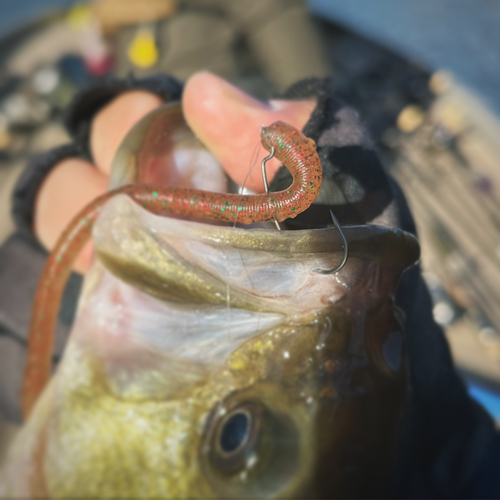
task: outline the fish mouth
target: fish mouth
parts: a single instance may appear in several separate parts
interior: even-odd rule
[[[276,231],[273,226],[241,228],[234,224],[224,225],[177,216],[157,216],[147,211],[122,194],[110,200],[103,209],[94,227],[93,238],[97,258],[95,269],[87,279],[80,307],[81,324],[90,323],[81,331],[96,332],[78,336],[88,342],[91,338],[108,366],[174,366],[180,369],[169,370],[169,377],[178,381],[180,372],[188,373],[191,381],[200,377],[215,366],[220,366],[244,342],[287,319],[296,322],[337,302],[355,287],[369,287],[363,275],[371,265],[385,267],[395,276],[419,258],[419,245],[413,236],[398,230],[374,226],[343,227],[350,249],[350,256],[342,273],[321,276],[316,269],[332,269],[344,259],[343,239],[335,228],[288,231]],[[228,192],[228,181],[222,168],[187,126],[179,103],[172,103],[157,109],[144,118],[126,136],[114,159],[109,188],[115,189],[128,184],[174,185],[220,192]],[[130,362],[134,351],[143,353]],[[139,363],[141,356],[147,361]]]
[[[93,238],[97,259],[85,283],[74,334],[106,363],[107,376],[117,370],[138,373],[151,372],[151,367],[168,371],[168,389],[161,388],[170,394],[173,387],[182,386],[179,373],[189,374],[187,383],[192,384],[227,361],[232,352],[251,338],[287,320],[298,324],[309,321],[312,314],[331,306],[356,289],[368,289],[371,285],[364,276],[375,266],[385,267],[389,275],[397,278],[403,269],[415,262],[419,256],[419,246],[414,236],[398,230],[375,226],[352,226],[344,229],[350,245],[350,258],[341,273],[330,275],[317,274],[316,269],[333,267],[343,259],[343,241],[336,229],[283,231],[216,226],[153,215],[124,194],[113,198],[105,205],[94,227]]]
[[[201,304],[289,314],[321,308],[325,303],[322,289],[327,282],[332,288],[333,301],[338,299],[338,287],[346,289],[359,279],[360,270],[367,265],[378,265],[398,273],[418,260],[420,255],[419,243],[414,236],[401,230],[371,225],[343,227],[350,249],[350,256],[345,272],[331,276],[318,274],[315,270],[337,264],[344,258],[344,241],[336,228],[289,231],[276,231],[272,229],[245,229],[234,227],[216,226],[155,215],[149,212],[124,195],[118,195],[107,203],[94,227],[93,240],[97,256],[109,271],[122,280],[157,298],[179,304]]]
[[[155,433],[146,450],[140,425],[159,431],[163,443],[166,436],[173,444],[160,449],[158,462],[162,467],[166,456],[177,458],[176,464],[162,473],[176,479],[181,471],[197,467],[195,477],[180,497],[259,497],[262,489],[287,498],[314,479],[315,467],[330,462],[322,443],[327,438],[316,430],[335,416],[327,452],[344,455],[360,430],[373,429],[370,398],[380,400],[391,394],[390,418],[381,417],[382,424],[394,430],[403,388],[404,364],[384,366],[384,336],[399,333],[390,296],[403,269],[419,258],[416,238],[401,231],[374,226],[345,227],[352,252],[344,270],[336,275],[321,275],[313,270],[332,266],[343,257],[342,241],[336,229],[285,231],[223,227],[157,216],[148,212],[126,196],[116,196],[105,205],[94,227],[95,262],[86,278],[75,326],[58,374],[57,398],[70,409],[76,403],[91,424],[122,428],[114,446],[130,438],[120,433],[139,436],[128,453],[141,458],[154,454],[160,439]],[[240,445],[226,439],[226,430],[239,422],[249,429]],[[358,385],[367,376],[367,387],[377,387],[365,397]],[[61,419],[74,430],[74,417],[69,410]],[[362,339],[372,324],[372,345]],[[97,402],[101,405],[94,414],[88,409]],[[188,439],[180,439],[176,421]],[[99,453],[106,453],[108,447],[98,445]],[[198,494],[199,483],[207,487]]]
[[[74,327],[56,376],[41,399],[46,411],[33,418],[49,419],[43,445],[47,450],[44,466],[47,482],[59,497],[82,496],[124,498],[144,496],[144,491],[161,492],[156,497],[223,498],[276,496],[301,498],[300,489],[331,476],[332,492],[342,480],[346,492],[362,479],[343,478],[346,467],[331,467],[361,448],[367,437],[393,435],[398,420],[404,372],[398,345],[384,344],[383,336],[400,339],[391,297],[402,271],[419,259],[419,244],[414,236],[399,230],[376,226],[343,227],[350,249],[349,261],[339,274],[323,275],[315,271],[334,267],[344,258],[343,240],[335,228],[289,231],[221,226],[151,214],[124,194],[107,202],[94,226],[93,237],[96,258],[86,276]],[[117,156],[121,170],[113,167],[112,186],[147,182],[162,183],[163,165],[148,161],[151,127],[165,118],[165,108],[125,140]],[[240,445],[226,439],[225,429],[239,422],[249,429]],[[179,106],[167,109],[173,125],[170,136],[184,129]],[[359,384],[369,376],[368,395],[375,401],[393,402],[390,410],[381,413],[379,405],[370,403]],[[375,457],[359,470],[369,471],[379,461],[384,443],[374,442]],[[162,142],[151,154],[155,159],[175,147]],[[362,375],[349,384],[351,370]],[[392,346],[390,364],[383,348]],[[344,396],[350,402],[337,412]],[[334,457],[325,454],[325,442]],[[320,432],[327,422],[328,435]],[[364,343],[365,334],[374,338]],[[316,472],[323,467],[324,477]]]

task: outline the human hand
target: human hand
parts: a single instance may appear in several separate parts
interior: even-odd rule
[[[308,120],[316,104],[315,100],[299,101],[288,101],[278,100],[267,102],[258,101],[215,75],[203,72],[194,75],[186,82],[182,103],[186,120],[193,131],[218,160],[231,178],[239,185],[243,184],[248,172],[249,161],[259,140],[258,135],[261,126],[280,120],[302,129]],[[159,96],[144,91],[130,91],[118,97],[100,111],[95,117],[91,127],[90,146],[95,165],[77,158],[65,159],[54,167],[41,186],[35,202],[34,231],[46,249],[52,249],[64,229],[78,212],[95,198],[106,191],[113,159],[121,143],[128,132],[140,119],[163,103]],[[92,254],[92,245],[90,241],[75,262],[75,270],[83,274],[89,267]],[[247,184],[256,192],[262,192],[264,188],[259,169],[253,169]],[[272,159],[266,167],[270,181],[281,164]]]

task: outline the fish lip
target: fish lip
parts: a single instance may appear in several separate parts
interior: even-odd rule
[[[193,304],[227,305],[227,285],[231,283],[230,307],[257,311],[280,312],[292,306],[291,290],[300,291],[306,282],[312,289],[309,299],[294,306],[301,310],[314,304],[320,290],[327,285],[327,277],[314,272],[318,268],[326,268],[343,257],[344,250],[342,237],[336,228],[308,229],[293,231],[280,231],[265,229],[244,229],[236,227],[213,226],[204,223],[168,218],[152,214],[125,195],[118,195],[107,202],[93,228],[94,246],[99,259],[110,272],[121,279],[162,300]],[[337,287],[341,282],[344,289],[358,280],[359,272],[367,265],[377,265],[398,273],[416,262],[420,255],[420,248],[415,236],[400,230],[370,225],[358,226],[346,226],[343,231],[349,243],[350,251],[346,267],[339,273],[331,275],[334,281],[330,283],[332,297],[341,295]],[[227,260],[231,255],[244,260],[231,272]],[[241,268],[251,263],[252,271]],[[241,282],[234,282],[236,275]]]
[[[190,238],[195,237],[213,244],[223,245],[235,250],[251,250],[300,256],[302,254],[339,254],[344,252],[344,243],[339,231],[334,227],[280,231],[264,228],[246,228],[214,225],[203,221],[181,219],[152,214],[127,196],[123,194],[114,197],[105,204],[94,227],[93,235],[96,251],[100,252],[100,241],[109,234],[122,218],[124,225],[133,219],[138,228],[144,228],[156,241],[162,233],[172,235],[176,238],[180,235]],[[420,246],[416,236],[401,229],[368,224],[353,226],[343,226],[343,231],[350,248],[349,259],[360,258],[396,270],[403,270],[419,261],[420,255]]]
[[[407,258],[398,258],[392,265],[408,267],[420,260],[421,252],[419,241],[416,235],[400,228],[389,227],[375,224],[360,224],[362,225],[342,226],[342,230],[350,247],[353,252],[362,247],[369,247],[368,242],[373,239],[373,243],[388,248],[392,243],[391,259],[398,250],[407,254]],[[289,233],[300,236],[315,233],[328,232],[339,236],[332,241],[332,246],[327,250],[333,253],[343,251],[343,242],[336,228],[332,226],[321,228],[298,229],[291,231],[277,231],[273,223],[257,223],[249,225],[225,223],[218,221],[209,221],[194,217],[186,216],[172,215],[158,217],[181,220],[207,228],[215,226],[229,229],[234,232],[241,231],[253,232],[253,234],[266,234],[270,237],[287,241]],[[390,259],[384,259],[385,263],[390,264]],[[361,251],[366,254],[366,248]],[[300,253],[300,249],[293,250]]]
[[[109,189],[114,189],[127,184],[148,183],[148,160],[174,156],[178,152],[198,150],[215,158],[195,135],[184,118],[181,101],[171,101],[152,111],[137,123],[128,133],[118,149],[112,164]],[[374,257],[382,264],[405,269],[420,259],[420,249],[416,236],[398,229],[369,225],[342,226],[350,247],[350,253],[354,255],[359,251],[364,255],[369,256],[370,252],[367,248],[370,237],[375,238],[371,241],[378,249],[380,254],[385,252],[387,258]],[[205,220],[186,218],[182,216],[170,215],[162,219],[180,219],[190,224],[197,224],[201,227],[214,227],[229,228],[232,232],[245,231],[253,235],[255,231],[267,231],[263,228],[247,227],[243,229],[239,226],[224,225],[218,226]],[[287,241],[289,231],[275,231],[273,225],[268,233],[276,241]],[[331,246],[326,251],[334,253],[343,251],[341,238],[332,238]],[[323,231],[335,231],[334,227],[333,228],[315,229],[293,230],[299,237],[312,231],[319,234]],[[202,188],[206,190],[206,186],[194,186]]]
[[[346,267],[339,273],[323,275],[314,271],[319,268],[325,269],[343,257],[343,241],[338,230],[334,228],[283,231],[216,226],[198,222],[166,218],[152,214],[125,195],[119,195],[107,202],[94,226],[94,247],[100,262],[110,272],[120,279],[163,301],[202,306],[232,308],[275,313],[295,313],[319,309],[327,302],[336,301],[361,278],[367,266],[378,266],[388,270],[395,276],[419,259],[419,246],[415,237],[401,230],[371,225],[345,227],[344,232],[349,242],[350,252]]]

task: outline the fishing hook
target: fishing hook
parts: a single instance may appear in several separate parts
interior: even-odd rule
[[[339,266],[332,269],[323,270],[321,269],[315,269],[314,271],[319,274],[328,275],[333,274],[340,271],[345,265],[348,259],[349,253],[349,247],[347,239],[338,220],[335,216],[332,210],[330,210],[330,214],[333,222],[339,233],[343,241],[344,255],[343,259]],[[269,189],[266,170],[266,164],[269,160],[273,158],[275,154],[275,148],[271,147],[270,154],[262,160],[261,167],[262,177],[266,194],[269,195]],[[281,231],[280,223],[275,219],[274,222],[277,230]]]
[[[266,194],[269,195],[269,189],[266,170],[266,164],[269,160],[273,158],[275,154],[275,148],[271,146],[271,150],[269,156],[268,156],[262,160],[261,169],[262,175],[265,191]],[[274,223],[278,231],[282,231],[279,222],[276,220],[274,220]]]
[[[348,259],[349,253],[349,247],[347,239],[343,231],[339,222],[335,216],[332,210],[330,210],[330,214],[332,218],[333,222],[339,233],[343,241],[344,257],[340,265],[335,268],[329,270],[315,269],[314,271],[317,273],[327,275],[333,274],[340,271],[345,265]]]

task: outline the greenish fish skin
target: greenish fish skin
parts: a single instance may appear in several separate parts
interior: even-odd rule
[[[122,350],[102,351],[97,331],[71,340],[56,374],[11,448],[0,476],[0,497],[85,498],[278,498],[365,497],[382,490],[393,463],[407,389],[406,362],[401,313],[392,300],[402,270],[418,258],[418,245],[413,237],[401,232],[366,226],[348,229],[352,253],[344,272],[353,281],[338,301],[320,303],[315,310],[294,312],[279,305],[285,302],[230,287],[229,307],[260,313],[283,314],[276,325],[259,330],[241,341],[221,362],[206,365],[189,359],[179,360],[142,343],[124,345]],[[103,270],[85,283],[82,310],[107,272],[138,289],[142,294],[183,307],[220,307],[228,300],[226,285],[164,242],[157,232],[126,233],[122,235],[135,241],[134,254],[120,254],[120,245],[97,248]],[[298,253],[305,259],[318,254],[329,257],[328,248],[341,252],[337,234],[319,231],[278,233],[235,231],[192,226],[215,244],[240,251],[278,253],[287,260]]]

